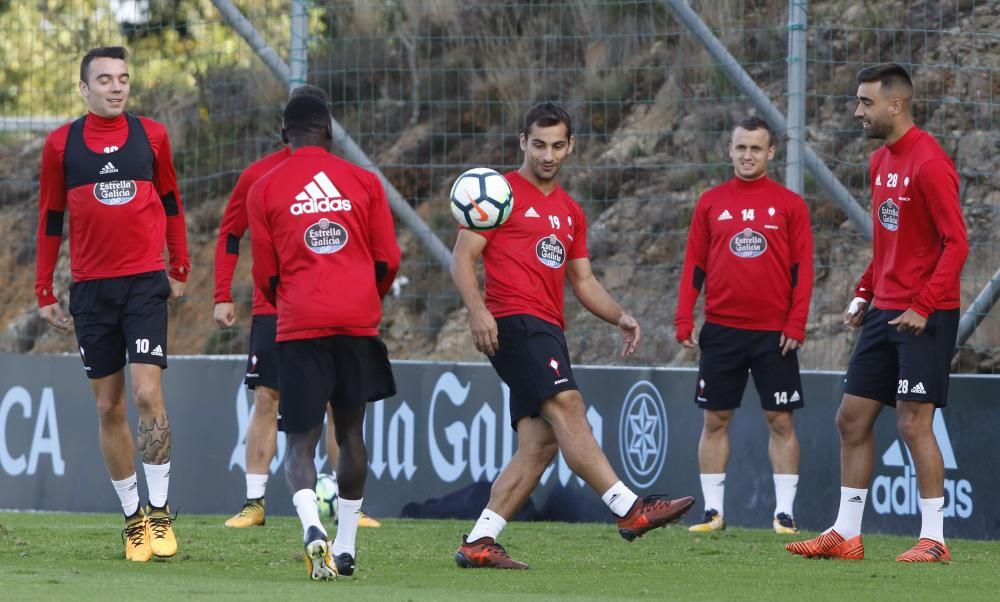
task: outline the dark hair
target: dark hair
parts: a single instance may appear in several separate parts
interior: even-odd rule
[[[90,49],[82,59],[80,67],[80,80],[86,83],[88,69],[91,62],[97,58],[111,58],[115,59],[126,60],[127,56],[127,51],[124,47],[116,46],[111,47],[99,47]]]
[[[331,115],[325,102],[313,96],[304,95],[293,98],[287,103],[283,115],[284,130],[288,138],[321,132],[330,125]]]
[[[912,93],[913,87],[912,81],[908,72],[899,64],[890,62],[871,66],[861,69],[857,74],[857,79],[858,83],[880,82],[883,89],[891,89],[901,86],[907,91]]]
[[[329,102],[329,98],[325,90],[317,86],[306,84],[302,84],[293,89],[290,94],[289,98],[293,99],[306,96],[316,98],[325,103]]]
[[[756,116],[748,116],[740,121],[736,126],[748,131],[754,131],[760,129],[764,129],[768,135],[769,146],[775,146],[775,136],[774,132],[769,125],[763,118]]]
[[[523,128],[521,133],[527,137],[531,127],[536,124],[542,127],[549,127],[557,125],[561,123],[566,125],[567,133],[567,138],[572,137],[572,121],[570,116],[566,109],[559,105],[549,102],[543,102],[533,105],[525,114],[523,120]]]

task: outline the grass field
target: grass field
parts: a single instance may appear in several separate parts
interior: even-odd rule
[[[866,534],[866,560],[862,562],[817,561],[791,557],[781,546],[788,539],[765,530],[731,529],[718,534],[695,536],[680,526],[655,531],[631,544],[622,541],[610,524],[512,523],[500,538],[512,556],[532,566],[528,571],[459,570],[452,556],[470,521],[385,520],[382,529],[362,529],[358,539],[358,570],[354,577],[328,582],[309,582],[301,557],[300,527],[295,517],[269,517],[267,527],[236,531],[222,528],[223,516],[181,516],[176,525],[181,548],[177,558],[134,565],[123,560],[119,533],[122,521],[112,514],[0,513],[0,600],[20,601],[39,600],[225,600],[287,602],[318,599],[399,601],[416,600],[828,600],[851,602],[862,600],[996,600],[1000,586],[1000,542],[950,540],[954,562],[948,565],[901,565],[892,559],[915,542],[910,538]]]

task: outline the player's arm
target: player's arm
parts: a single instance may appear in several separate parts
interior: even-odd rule
[[[898,330],[921,334],[926,326],[927,319],[941,300],[949,294],[955,274],[960,274],[969,252],[967,234],[958,196],[958,176],[951,164],[943,159],[936,159],[922,165],[915,179],[918,189],[931,206],[929,213],[941,238],[942,251],[933,272],[909,309],[889,323],[897,326]]]
[[[250,190],[247,200],[247,212],[251,239],[252,259],[253,264],[252,273],[255,285],[262,293],[269,303],[276,306],[277,291],[279,280],[279,267],[275,245],[262,194],[259,186],[254,185]]]
[[[155,170],[154,177],[154,185],[163,205],[166,215],[166,243],[169,254],[169,267],[168,278],[171,290],[170,300],[176,300],[183,297],[190,269],[190,262],[186,234],[186,224],[172,157],[172,153],[168,135],[162,125],[158,126],[160,134],[156,136],[151,136],[155,154],[154,159]]]
[[[45,142],[42,154],[39,195],[39,217],[37,233],[35,290],[40,314],[49,324],[62,331],[68,330],[69,318],[58,302],[53,287],[53,276],[62,240],[66,207],[66,194],[61,155],[53,136],[49,135]]]
[[[805,332],[813,286],[814,271],[813,262],[813,238],[808,208],[803,200],[797,199],[789,232],[790,236],[792,297],[789,312],[779,342],[783,355],[796,349],[804,342]]]
[[[369,215],[369,228],[370,246],[374,262],[375,281],[379,296],[383,298],[391,288],[400,265],[401,253],[395,234],[393,217],[382,184],[376,177],[372,175],[372,182],[369,187],[372,203]]]
[[[589,257],[579,257],[571,260],[567,263],[567,275],[575,295],[589,312],[618,328],[624,341],[622,352],[622,357],[626,357],[632,354],[638,346],[641,336],[639,325],[635,318],[624,311],[621,307],[609,294],[593,273]]]
[[[215,250],[214,265],[214,319],[221,328],[228,328],[234,325],[236,320],[236,313],[231,290],[233,277],[238,264],[240,240],[248,228],[246,197],[251,185],[255,180],[252,173],[244,171],[240,176],[233,190],[223,214],[218,233]]]
[[[694,308],[706,279],[708,254],[710,242],[710,231],[708,225],[708,203],[701,198],[696,205],[689,231],[675,311],[675,339],[687,348],[695,348],[698,342],[694,329]]]
[[[486,238],[466,229],[460,229],[452,254],[451,273],[453,282],[462,298],[468,313],[470,330],[476,349],[489,356],[494,355],[499,349],[497,325],[495,320],[486,305],[481,291],[475,267],[476,262],[483,252],[488,242]]]

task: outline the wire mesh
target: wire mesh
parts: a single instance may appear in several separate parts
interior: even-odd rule
[[[732,176],[725,146],[732,126],[753,108],[663,2],[648,0],[475,1],[441,0],[310,0],[308,81],[329,90],[335,116],[449,247],[456,233],[446,202],[452,179],[469,166],[515,169],[521,161],[517,135],[522,114],[534,101],[551,100],[565,104],[573,114],[577,148],[561,174],[564,187],[584,206],[590,225],[590,253],[599,280],[643,324],[644,342],[632,363],[690,365],[697,359],[673,341],[672,319],[688,224],[698,194]],[[74,91],[79,58],[90,45],[121,43],[130,47],[134,88],[131,108],[165,122],[170,130],[188,218],[194,268],[188,301],[171,311],[171,353],[238,352],[245,350],[251,289],[247,241],[234,289],[241,314],[240,328],[218,332],[211,319],[213,242],[226,197],[242,167],[280,145],[278,126],[286,92],[207,0],[140,1],[42,0],[30,3],[0,3],[0,51],[6,67],[0,90],[4,142],[0,167],[0,216],[13,244],[0,265],[11,281],[0,314],[3,349],[22,351],[74,350],[72,338],[52,334],[36,317],[31,291],[38,156],[44,132],[85,110]],[[866,164],[874,143],[864,141],[853,118],[855,72],[866,63],[894,60],[910,68],[916,82],[916,121],[937,137],[958,166],[972,251],[962,279],[964,305],[975,296],[1000,264],[995,215],[999,203],[997,114],[1000,4],[986,0],[905,0],[846,3],[828,0],[809,2],[806,115],[807,142],[867,208]],[[843,369],[854,341],[839,324],[853,284],[870,258],[870,246],[807,172],[805,193],[815,232],[817,278],[802,364],[807,368]],[[407,232],[400,229],[406,283],[385,304],[384,334],[395,358],[475,359],[461,304],[446,274]],[[786,110],[788,0],[716,0],[690,4],[772,100]],[[617,331],[592,317],[568,294],[567,335],[574,362],[617,363]],[[290,4],[284,0],[249,0],[235,3],[287,61]],[[957,370],[997,372],[1000,321],[989,315],[958,356]],[[781,144],[770,175],[783,182],[784,154]],[[68,286],[64,257],[57,285]]]

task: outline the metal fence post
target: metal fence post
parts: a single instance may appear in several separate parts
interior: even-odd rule
[[[806,70],[807,50],[807,8],[808,0],[789,0],[788,30],[787,121],[786,131],[787,139],[786,172],[785,186],[800,195],[804,195],[804,157],[805,135]]]

